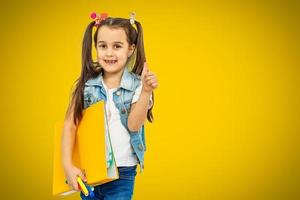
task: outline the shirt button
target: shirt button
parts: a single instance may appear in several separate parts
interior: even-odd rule
[[[121,110],[122,114],[125,114],[126,112],[125,108],[124,108]]]
[[[140,144],[139,143],[138,148],[141,152],[143,149],[143,148],[142,144]]]
[[[121,95],[121,91],[119,89],[116,93],[116,95],[120,96]]]

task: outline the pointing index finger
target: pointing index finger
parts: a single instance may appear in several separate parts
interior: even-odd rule
[[[141,76],[142,78],[143,79],[146,74],[149,70],[148,69],[146,61],[145,63],[144,61],[144,65]]]

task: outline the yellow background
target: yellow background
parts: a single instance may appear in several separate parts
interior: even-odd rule
[[[92,11],[107,11],[111,16],[129,17],[129,12],[134,11],[137,15],[136,19],[143,24],[146,53],[149,69],[158,75],[159,87],[155,91],[154,124],[146,123],[146,131],[147,151],[145,157],[145,172],[137,176],[134,194],[134,200],[161,199],[251,200],[262,199],[300,199],[300,156],[299,115],[300,111],[299,74],[299,30],[300,6],[296,1],[213,1],[172,0],[135,1],[131,0],[113,1],[12,1],[1,2],[0,15],[1,71],[0,75],[1,95],[0,105],[1,121],[0,141],[1,163],[0,177],[1,191],[1,199],[52,199],[52,165],[54,122],[63,119],[72,85],[79,75],[81,66],[81,44],[84,31],[90,20],[89,16]],[[79,199],[79,195],[73,195],[64,199]]]

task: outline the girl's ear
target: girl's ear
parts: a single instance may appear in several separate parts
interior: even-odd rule
[[[129,53],[128,57],[130,57],[133,53],[135,49],[135,44],[132,44],[129,48]]]

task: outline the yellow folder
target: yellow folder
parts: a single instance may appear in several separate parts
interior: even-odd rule
[[[113,163],[108,169],[106,165],[105,138],[105,127],[106,119],[104,115],[105,111],[104,101],[100,101],[83,110],[83,116],[78,126],[76,134],[73,155],[73,164],[80,169],[85,170],[89,185],[94,186],[102,184],[119,178],[119,175],[114,157],[113,155]],[[69,185],[65,183],[66,178],[64,172],[62,165],[61,146],[61,140],[63,127],[63,123],[59,123],[55,125],[54,146],[53,175],[53,195],[56,196],[67,195],[76,192]],[[109,142],[111,142],[109,138]]]

